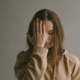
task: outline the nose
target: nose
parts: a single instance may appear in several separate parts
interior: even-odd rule
[[[50,35],[48,34],[46,34],[47,40],[46,38],[46,43],[49,43],[50,41]]]

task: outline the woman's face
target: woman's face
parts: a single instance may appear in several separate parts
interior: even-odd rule
[[[47,37],[47,41],[46,39],[45,46],[43,47],[47,48],[51,48],[54,44],[54,40],[53,42],[54,38],[54,34],[53,23],[51,21],[47,20],[43,21],[43,22],[45,26],[45,30]]]

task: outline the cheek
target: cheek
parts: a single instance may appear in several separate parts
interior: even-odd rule
[[[50,41],[52,43],[54,43],[54,36],[51,36]]]
[[[50,37],[51,41],[55,40],[54,39],[54,36],[52,34]]]

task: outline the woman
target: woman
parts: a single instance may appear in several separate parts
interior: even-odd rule
[[[68,52],[65,48],[64,50],[62,44],[63,42],[64,34],[62,25],[59,18],[56,13],[50,10],[46,9],[42,9],[37,12],[36,13],[31,21],[29,25],[29,29],[27,35],[27,41],[29,48],[29,49],[25,51],[21,51],[17,56],[17,60],[15,66],[14,65],[15,76],[16,76],[18,80],[80,80],[80,64],[79,60],[76,56],[69,53]]]

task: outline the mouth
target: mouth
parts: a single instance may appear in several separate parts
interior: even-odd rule
[[[48,43],[44,44],[47,46],[50,44]]]

